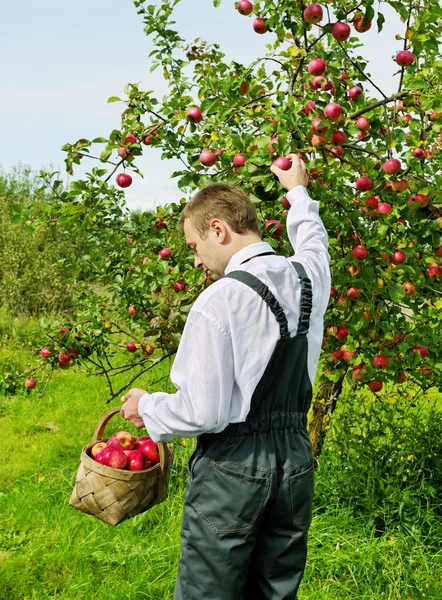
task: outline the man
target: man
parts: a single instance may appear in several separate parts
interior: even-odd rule
[[[171,373],[171,379],[177,389],[175,394],[132,389],[123,398],[122,416],[138,427],[145,426],[154,441],[169,441],[175,436],[198,437],[197,447],[189,462],[189,478],[186,492],[181,535],[181,552],[174,600],[294,600],[306,565],[307,535],[312,516],[313,482],[313,458],[306,425],[322,340],[323,316],[329,300],[330,278],[327,234],[318,213],[319,205],[307,195],[308,176],[303,161],[293,154],[291,168],[287,172],[272,166],[272,171],[288,191],[287,198],[291,204],[287,217],[287,232],[295,253],[291,260],[276,255],[269,244],[261,241],[258,219],[252,203],[239,188],[219,183],[211,184],[196,194],[184,209],[181,221],[188,245],[195,253],[195,267],[203,267],[217,280],[199,296],[189,313]]]

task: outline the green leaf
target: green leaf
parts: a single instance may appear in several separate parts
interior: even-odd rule
[[[388,284],[388,291],[391,298],[394,302],[399,302],[405,297],[406,293],[404,288],[400,284],[393,282],[392,282]]]
[[[106,143],[109,141],[106,138],[102,137],[98,137],[94,139],[93,138],[92,143]]]
[[[213,4],[215,8],[218,8],[220,5],[221,0],[213,0]]]
[[[377,18],[377,22],[378,32],[381,32],[383,25],[385,21],[385,18],[383,14],[379,12]]]
[[[100,155],[100,160],[103,162],[107,161],[111,155],[112,153],[112,149],[105,149]]]
[[[110,97],[107,101],[109,103],[118,102],[116,101],[121,101],[121,99],[120,98],[116,96],[114,96]]]
[[[222,103],[219,99],[214,100],[210,98],[203,101],[200,109],[203,115],[209,115],[217,113],[221,108],[222,107]]]

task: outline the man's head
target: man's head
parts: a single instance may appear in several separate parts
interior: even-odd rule
[[[246,246],[261,241],[261,234],[258,219],[255,208],[245,193],[238,187],[223,183],[214,183],[208,185],[198,192],[184,208],[178,227],[184,231],[188,246],[193,250],[195,257],[195,267],[204,268],[216,279],[223,277],[225,269],[233,255]]]

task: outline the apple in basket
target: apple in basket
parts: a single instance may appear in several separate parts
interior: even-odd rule
[[[125,469],[128,459],[123,450],[115,448],[109,446],[102,450],[98,453],[95,459],[98,462],[109,467],[114,468],[121,469]]]
[[[107,441],[107,445],[111,447],[123,450],[130,450],[134,449],[135,443],[135,439],[132,434],[126,431],[118,431]]]
[[[139,450],[140,449],[140,445],[145,441],[149,440],[151,438],[148,436],[141,436],[137,438],[136,439],[135,444],[133,449],[135,450]]]
[[[130,451],[125,451],[127,458],[127,470],[132,471],[138,471],[147,469],[152,465],[143,454],[140,450],[132,450]]]
[[[142,442],[139,449],[147,458],[151,463],[156,464],[160,462],[160,458],[157,445],[151,438]]]
[[[106,442],[98,442],[92,447],[90,452],[92,457],[92,458],[96,459],[97,454],[102,450],[108,447]]]

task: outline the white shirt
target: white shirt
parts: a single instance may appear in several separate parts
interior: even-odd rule
[[[170,375],[177,393],[154,392],[144,394],[139,401],[138,412],[154,442],[172,440],[175,436],[193,437],[205,432],[221,432],[230,423],[245,421],[249,411],[252,395],[266,368],[280,335],[279,325],[268,306],[257,293],[242,282],[225,277],[216,281],[199,295],[189,313]],[[241,262],[257,254],[274,250],[266,241],[249,245],[233,255],[226,268],[225,275],[235,270],[244,270],[253,274],[269,287],[284,311],[291,336],[296,334],[300,305],[300,279],[289,261],[294,259],[303,265],[312,283],[313,304],[308,335],[308,371],[313,386],[318,364],[323,335],[323,318],[330,296],[330,276],[327,232],[319,216],[319,203],[311,199],[303,186],[298,186],[286,194],[291,206],[287,216],[287,232],[295,254],[289,259],[283,256],[273,255],[257,257],[241,266]]]

